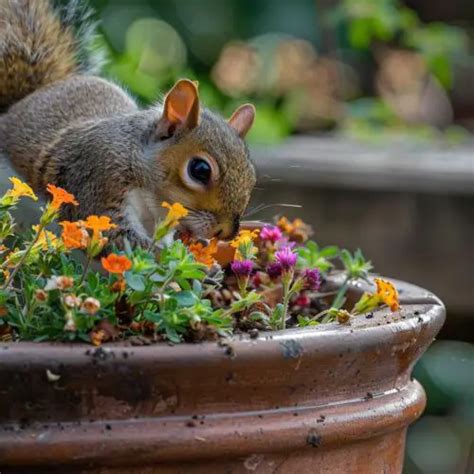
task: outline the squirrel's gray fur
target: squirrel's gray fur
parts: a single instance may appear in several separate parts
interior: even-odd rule
[[[93,75],[97,64],[85,53],[89,50],[88,39],[94,35],[90,11],[76,0],[61,6],[42,0],[0,0],[0,104],[5,113],[0,116],[0,151],[6,155],[14,167],[37,192],[43,192],[49,182],[75,194],[79,207],[67,206],[63,217],[70,220],[82,219],[92,214],[110,216],[118,227],[111,237],[119,245],[125,236],[133,243],[148,243],[149,239],[142,222],[150,216],[156,218],[162,200],[179,201],[189,209],[189,214],[183,221],[184,228],[197,236],[232,236],[245,209],[255,182],[254,169],[248,158],[248,150],[242,138],[252,125],[253,106],[242,106],[228,122],[207,110],[199,108],[196,85],[188,80],[179,81],[167,96],[165,102],[141,111],[134,100],[116,84]],[[195,155],[204,155],[217,165],[216,180],[206,188],[187,186],[181,175],[188,160]],[[184,108],[181,121],[174,121],[175,114]]]

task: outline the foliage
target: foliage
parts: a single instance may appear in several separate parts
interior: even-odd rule
[[[349,281],[367,279],[372,268],[359,249],[353,254],[333,246],[321,248],[315,241],[307,241],[312,229],[301,220],[278,219],[276,226],[266,226],[262,229],[244,230],[228,245],[234,249],[234,259],[229,268],[221,268],[216,259],[219,243],[214,239],[207,243],[170,238],[188,212],[180,203],[162,203],[168,212],[155,228],[153,245],[148,248],[132,248],[126,241],[123,252],[110,247],[107,234],[117,226],[106,216],[89,216],[85,221],[59,221],[62,230],[60,236],[47,228],[58,219],[63,206],[78,204],[73,195],[58,187],[47,185],[51,198],[44,207],[38,224],[25,234],[15,233],[15,222],[11,213],[22,197],[37,199],[30,187],[16,178],[11,178],[12,187],[0,200],[0,338],[37,341],[54,340],[71,341],[76,340],[89,341],[96,345],[119,338],[140,336],[152,341],[167,340],[173,343],[214,338],[232,334],[234,330],[265,329],[283,329],[289,326],[311,326],[335,320],[345,324],[350,317],[383,305],[398,311],[398,297],[395,288],[387,281],[376,279],[377,293],[364,295],[350,313],[342,308]],[[331,306],[321,306],[323,280],[335,267],[336,259],[342,264],[345,279]],[[224,291],[233,296],[224,306],[216,304],[211,295]],[[283,289],[281,301],[271,303],[266,295],[279,288]]]
[[[104,27],[95,45],[107,50],[109,59],[105,68],[106,75],[122,83],[145,105],[157,101],[178,78],[185,76],[200,82],[201,103],[228,116],[243,102],[253,101],[258,111],[255,123],[247,138],[252,143],[261,145],[278,143],[295,131],[336,128],[348,131],[357,138],[371,141],[389,131],[418,140],[446,139],[450,143],[452,134],[446,135],[438,131],[423,117],[413,125],[413,121],[403,116],[383,97],[361,97],[362,68],[376,77],[382,71],[378,59],[384,49],[408,49],[420,56],[427,70],[446,89],[453,87],[453,72],[455,63],[468,57],[466,34],[461,29],[441,23],[423,23],[414,11],[397,0],[344,0],[335,8],[313,10],[312,2],[294,2],[290,8],[298,21],[295,28],[281,20],[282,6],[277,4],[271,13],[266,10],[249,12],[248,7],[236,1],[218,2],[207,0],[199,7],[173,0],[166,6],[161,2],[132,2],[105,8],[103,2],[94,0],[93,4],[101,13]],[[316,51],[321,24],[313,23],[313,13],[328,20],[334,45],[339,51]],[[206,13],[210,7],[217,17],[211,27]],[[275,24],[277,33],[266,33],[264,23]],[[458,141],[465,138],[462,133],[453,133]],[[240,21],[228,23],[235,14]],[[374,119],[379,133],[373,133]],[[355,58],[358,70],[353,69]],[[369,91],[366,83],[362,90]]]
[[[438,22],[427,24],[422,23],[415,11],[404,6],[397,0],[344,0],[329,18],[334,22],[347,25],[349,42],[352,47],[359,49],[367,50],[371,48],[375,40],[386,43],[395,42],[401,47],[411,48],[421,54],[430,70],[446,88],[452,87],[452,63],[455,58],[467,55],[467,38],[461,29]]]

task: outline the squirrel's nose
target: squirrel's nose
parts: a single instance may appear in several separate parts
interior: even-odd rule
[[[240,215],[234,215],[231,221],[227,221],[220,226],[220,230],[217,232],[216,237],[223,239],[233,239],[238,233],[240,226]]]
[[[234,215],[232,223],[232,237],[235,237],[237,234],[239,230],[240,226],[240,215],[236,215],[238,214]]]

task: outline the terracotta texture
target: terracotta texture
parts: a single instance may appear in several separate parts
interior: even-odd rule
[[[243,335],[226,344],[211,343],[133,347],[124,343],[95,348],[80,344],[13,343],[0,345],[0,472],[48,472],[57,465],[61,472],[148,473],[400,473],[402,469],[406,427],[423,413],[426,397],[420,385],[410,378],[412,367],[431,342],[444,321],[444,306],[436,297],[417,287],[396,282],[401,291],[402,309],[396,314],[381,310],[368,317],[357,317],[350,325],[328,324],[323,326],[260,334],[255,340]],[[365,288],[351,288],[354,295]]]

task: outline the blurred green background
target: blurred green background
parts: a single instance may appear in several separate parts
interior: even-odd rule
[[[472,1],[454,2],[446,7],[443,1],[414,1],[407,4],[392,0],[325,0],[91,0],[99,15],[103,36],[98,40],[108,51],[109,62],[105,72],[124,84],[145,103],[153,101],[179,77],[186,76],[199,80],[203,102],[229,115],[237,103],[252,101],[258,106],[258,119],[249,138],[252,143],[275,143],[291,133],[312,132],[335,129],[365,139],[383,139],[383,134],[405,133],[422,140],[440,138],[456,142],[466,137],[465,129],[474,127],[474,97],[468,78],[474,72],[469,33]],[[437,9],[454,21],[430,21],[429,14]]]
[[[418,0],[403,2],[383,0],[91,0],[101,24],[98,45],[108,50],[105,74],[123,84],[144,104],[156,101],[178,77],[187,77],[199,80],[202,103],[229,116],[237,104],[249,101],[257,106],[257,119],[248,139],[253,144],[277,144],[291,134],[342,134],[358,140],[383,142],[399,135],[415,141],[435,141],[453,145],[467,140],[474,129],[474,70],[472,38],[474,7],[473,1]],[[428,405],[424,416],[409,430],[405,468],[406,474],[461,473],[474,472],[474,346],[466,342],[438,340],[416,366],[415,375],[428,391]]]

